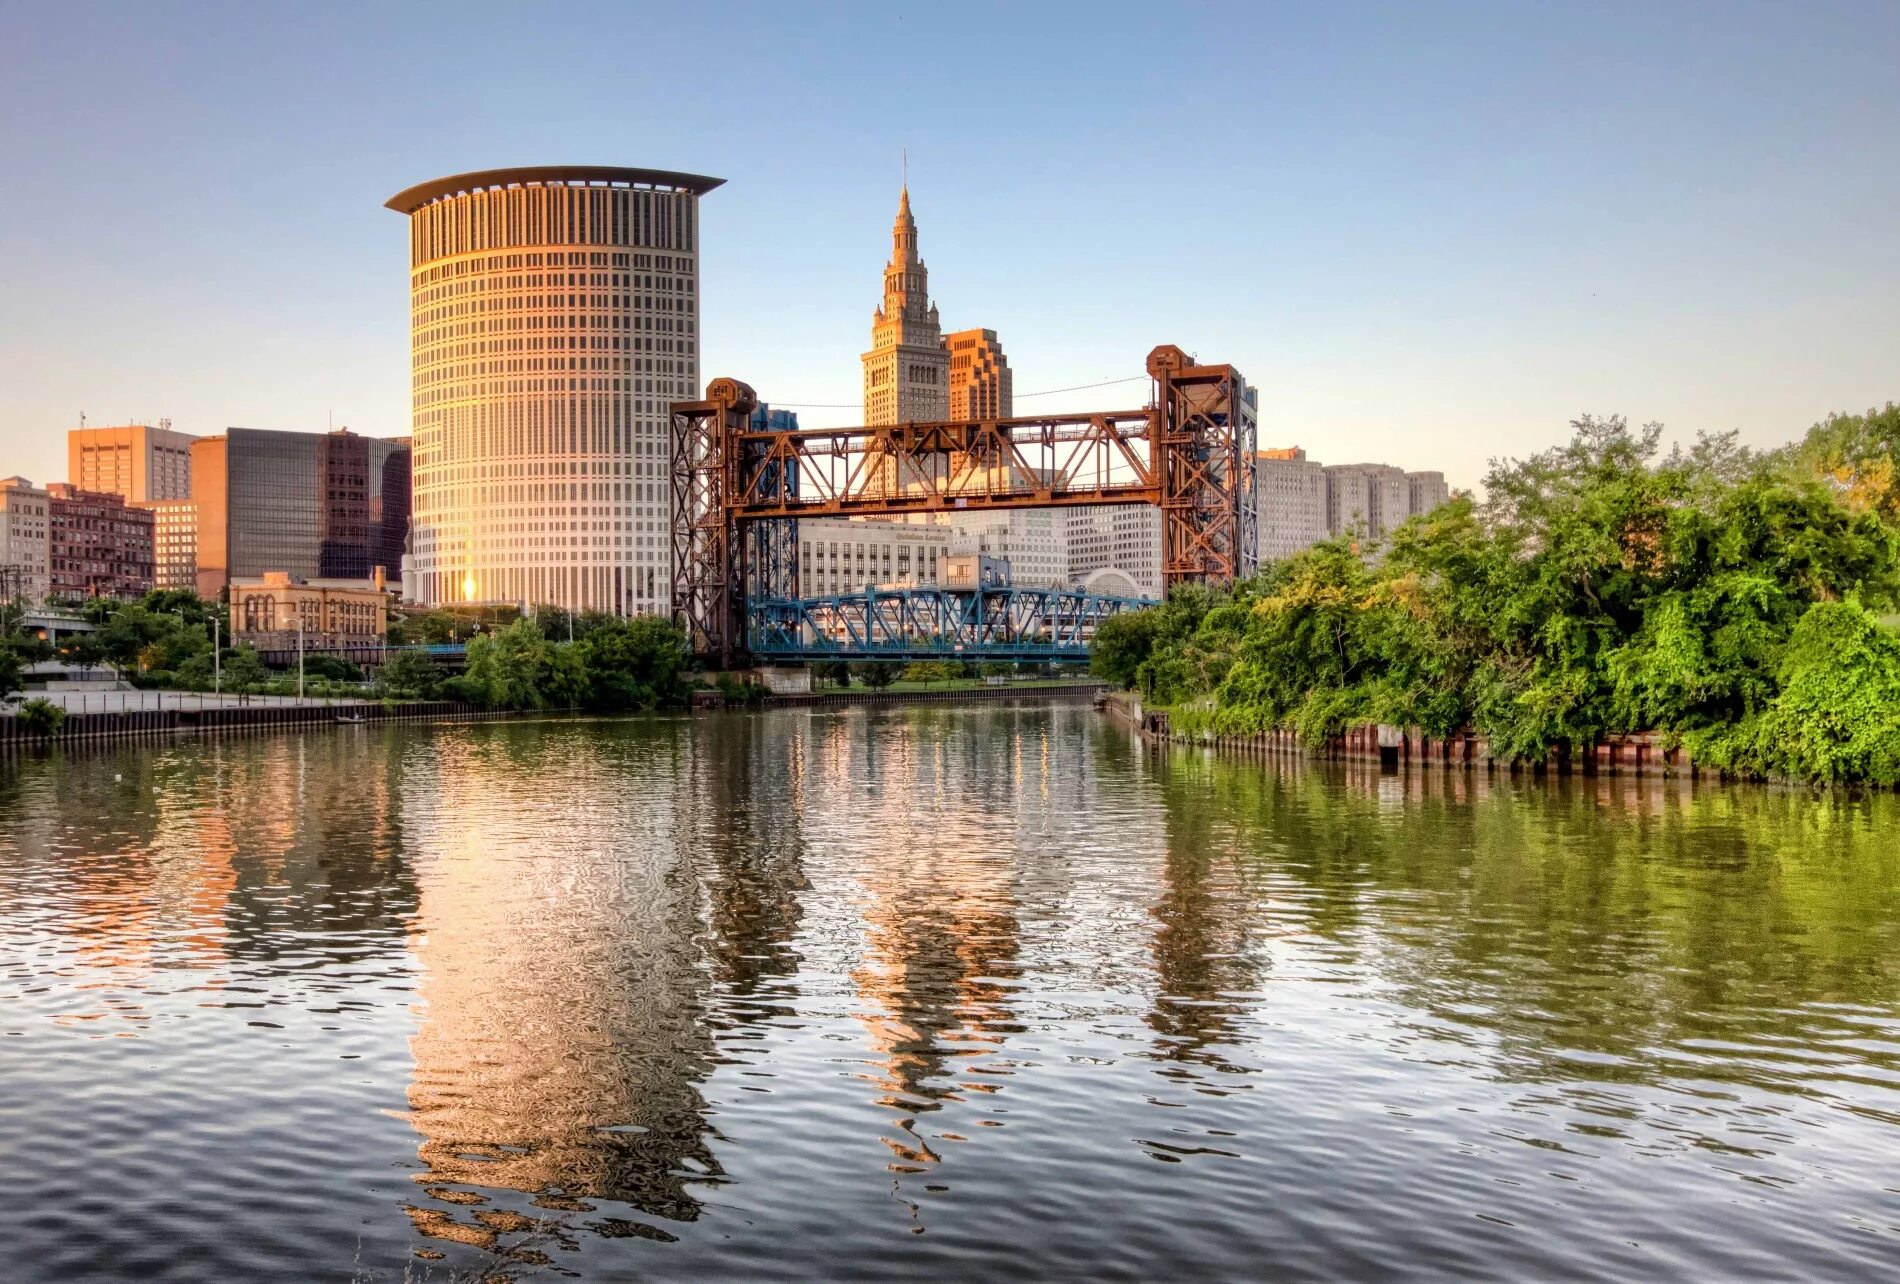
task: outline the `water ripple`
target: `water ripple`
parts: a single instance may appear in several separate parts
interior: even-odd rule
[[[973,1278],[1875,1276],[1900,1270],[1900,1221],[1891,1161],[1900,1126],[1900,802],[1623,780],[1551,784],[1149,753],[1082,705],[406,727],[0,761],[0,1192],[23,1279],[440,1278],[477,1266],[516,1277]]]

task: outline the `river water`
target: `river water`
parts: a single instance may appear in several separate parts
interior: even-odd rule
[[[1900,801],[1628,780],[1538,782],[1147,751],[1083,703],[341,729],[302,736],[131,746],[0,761],[0,1280],[449,1280],[484,1270],[517,1278],[864,1278],[1869,1277],[1900,1272]]]

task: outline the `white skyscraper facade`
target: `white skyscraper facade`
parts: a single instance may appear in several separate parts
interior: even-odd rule
[[[724,181],[690,174],[611,167],[537,167],[468,173],[416,186],[387,202],[411,221],[413,459],[412,566],[415,596],[423,603],[498,602],[633,614],[669,611],[672,573],[668,535],[669,403],[696,397],[699,377],[699,197]]]

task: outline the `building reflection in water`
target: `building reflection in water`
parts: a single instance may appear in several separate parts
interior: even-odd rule
[[[409,1100],[423,1168],[410,1214],[424,1234],[486,1245],[542,1219],[607,1233],[669,1238],[662,1226],[611,1215],[579,1221],[609,1201],[660,1220],[689,1221],[699,1216],[698,1185],[721,1179],[701,1087],[715,1059],[713,1034],[704,1018],[709,985],[757,983],[796,964],[783,945],[796,916],[796,845],[755,847],[741,834],[718,837],[747,804],[736,784],[753,770],[740,744],[699,744],[686,722],[566,726],[508,725],[442,738],[434,761],[414,764],[404,779],[410,808],[431,813],[426,835],[415,844],[423,877],[415,951],[424,971]],[[504,1206],[501,1191],[526,1194],[531,1211]]]
[[[77,987],[98,998],[98,1008],[76,1008],[60,1016],[61,1024],[145,1019],[142,997],[165,970],[202,970],[204,991],[223,991],[237,972],[289,956],[332,962],[398,954],[415,897],[403,871],[400,832],[387,776],[342,769],[361,753],[338,738],[275,738],[226,742],[189,742],[146,753],[94,747],[51,756],[10,778],[46,788],[48,808],[20,808],[15,876],[30,881],[52,930],[67,940],[74,965],[98,976]],[[52,823],[72,815],[90,818],[84,827]],[[334,983],[312,973],[305,983],[312,989]]]
[[[1264,894],[1251,884],[1251,834],[1245,825],[1236,825],[1231,814],[1207,807],[1201,780],[1165,757],[1156,762],[1167,822],[1163,884],[1153,907],[1154,1001],[1145,1019],[1155,1034],[1154,1055],[1169,1066],[1169,1077],[1195,1081],[1203,1071],[1246,1073],[1248,1068],[1225,1051],[1244,1041],[1244,1022],[1254,1010],[1270,959],[1256,935],[1256,906]]]
[[[942,1158],[919,1128],[919,1117],[970,1095],[1001,1092],[1005,1075],[977,1060],[996,1054],[1018,1026],[1013,1006],[1021,979],[1020,861],[1035,858],[1036,845],[1022,841],[1020,803],[1034,804],[1048,788],[1047,743],[995,732],[1007,714],[946,716],[934,710],[881,717],[874,733],[842,718],[826,723],[817,750],[822,778],[853,782],[853,812],[878,835],[875,844],[865,844],[857,898],[865,938],[851,977],[870,1046],[870,1073],[879,1104],[892,1112],[897,1135],[884,1137],[894,1173],[923,1172]]]
[[[722,1031],[792,1016],[800,958],[794,940],[804,916],[799,896],[808,889],[801,819],[808,789],[802,729],[783,720],[742,716],[706,720],[688,742],[690,776],[677,801],[675,849],[689,853],[704,893],[708,968],[721,1000],[714,1009],[713,1024]]]

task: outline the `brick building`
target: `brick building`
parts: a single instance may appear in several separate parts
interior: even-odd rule
[[[60,599],[81,599],[93,597],[138,598],[154,588],[155,562],[154,516],[149,510],[133,507],[117,494],[82,490],[65,482],[48,485],[49,595]]]

